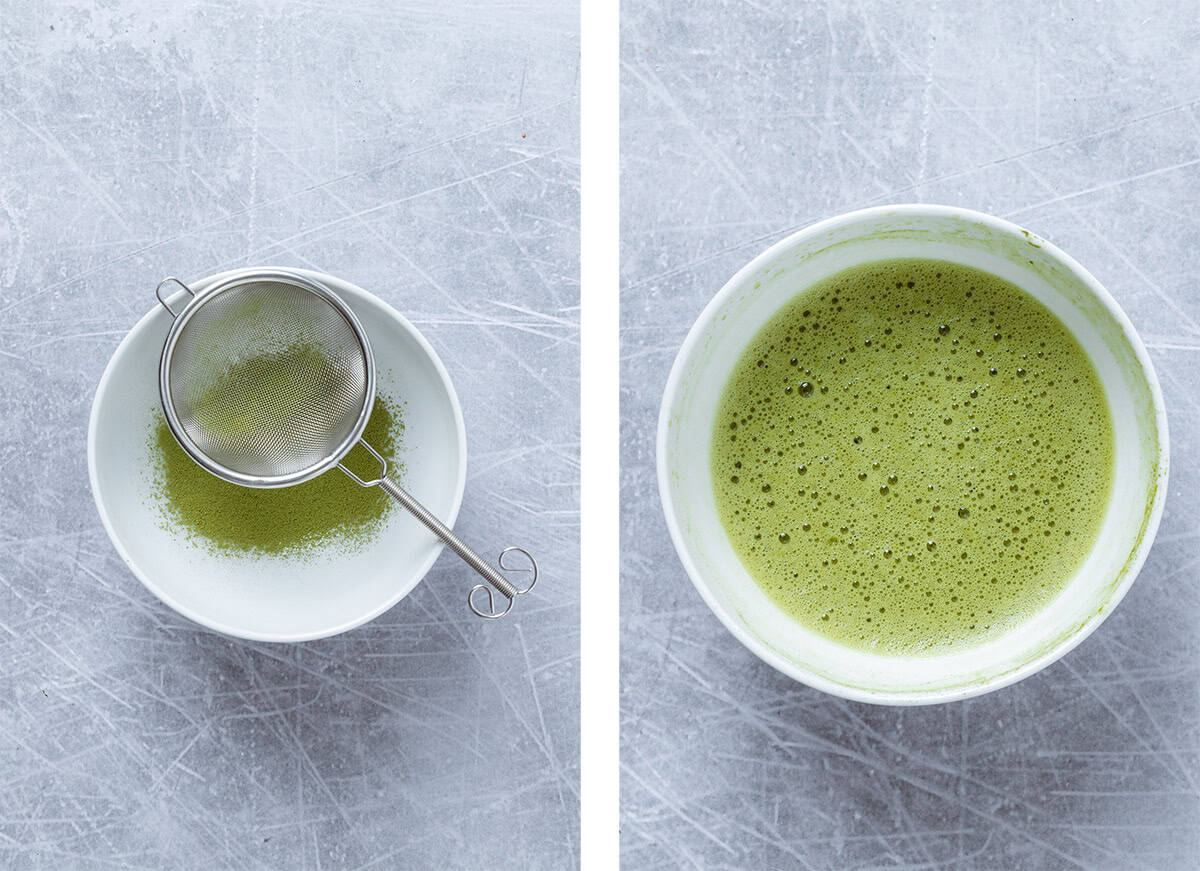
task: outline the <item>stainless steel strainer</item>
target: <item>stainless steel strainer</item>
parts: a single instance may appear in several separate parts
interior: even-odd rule
[[[159,370],[160,398],[169,429],[189,456],[211,473],[231,483],[260,488],[286,487],[312,478],[336,466],[362,487],[380,486],[491,584],[476,584],[467,595],[470,609],[479,616],[493,620],[509,612],[516,597],[530,591],[537,582],[537,563],[525,549],[511,546],[500,553],[497,569],[482,559],[388,475],[387,460],[362,438],[375,398],[375,366],[369,340],[355,315],[338,296],[318,282],[284,270],[241,272],[196,293],[175,277],[160,282],[155,295],[174,320],[164,344]],[[379,477],[363,480],[343,464],[341,459],[359,443],[381,463]],[[179,312],[172,309],[162,290],[174,283],[191,297]],[[524,573],[529,578],[522,588],[509,581],[500,571]],[[503,606],[497,606],[492,588],[506,597]],[[510,565],[518,553],[529,565]]]

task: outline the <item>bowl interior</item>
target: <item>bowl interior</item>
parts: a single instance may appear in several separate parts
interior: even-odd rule
[[[126,336],[109,363],[94,399],[88,446],[93,495],[113,543],[138,578],[163,601],[194,621],[229,635],[262,640],[295,641],[335,634],[365,622],[393,605],[417,584],[441,551],[442,543],[397,505],[374,541],[355,549],[333,541],[303,555],[246,557],[212,553],[174,529],[165,528],[152,488],[149,434],[161,416],[157,386],[159,355],[172,319],[157,305]],[[379,394],[403,403],[404,438],[396,460],[406,466],[399,481],[436,516],[453,526],[465,484],[466,448],[461,412],[449,378],[433,350],[411,324],[389,306],[359,288],[335,278],[301,270],[291,270],[323,282],[351,307],[369,336],[376,361]],[[346,488],[352,497],[361,489],[346,477]],[[198,291],[228,274],[195,283]]]
[[[840,695],[874,702],[919,703],[963,697],[1012,682],[1051,662],[1088,634],[1119,600],[1137,572],[1152,539],[1165,494],[1166,452],[1165,415],[1149,358],[1125,316],[1089,274],[1053,246],[1011,224],[971,212],[933,205],[870,209],[824,222],[779,243],[736,275],[701,315],[679,354],[667,388],[659,431],[659,481],[668,523],[682,560],[698,589],[729,629],[753,651],[794,678]],[[1117,440],[1115,488],[1096,545],[1087,560],[1058,596],[1033,619],[987,644],[954,653],[907,658],[856,651],[809,631],[778,609],[753,581],[730,544],[717,515],[710,477],[710,441],[717,403],[735,362],[754,335],[786,301],[808,286],[842,269],[875,260],[904,257],[937,258],[976,267],[1005,278],[1035,296],[1071,330],[1095,365],[1108,397]]]

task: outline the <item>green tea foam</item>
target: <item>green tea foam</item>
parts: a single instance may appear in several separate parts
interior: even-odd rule
[[[1016,286],[988,273],[943,260],[884,260],[840,272],[801,292],[763,327],[740,358],[721,396],[713,431],[711,472],[718,513],[732,545],[753,578],[777,605],[801,624],[840,643],[877,652],[909,655],[972,646],[994,638],[1033,616],[1063,588],[1092,549],[1110,498],[1114,471],[1114,433],[1107,402],[1095,371],[1083,349],[1050,311]]]

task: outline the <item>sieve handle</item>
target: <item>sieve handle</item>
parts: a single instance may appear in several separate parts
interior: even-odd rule
[[[472,612],[485,619],[498,619],[510,611],[515,598],[532,590],[538,580],[538,568],[533,556],[521,547],[508,547],[501,552],[498,559],[499,570],[490,564],[463,542],[458,536],[388,475],[386,460],[365,441],[360,439],[360,443],[381,463],[382,470],[379,478],[366,482],[340,462],[337,467],[362,486],[378,486],[398,502],[491,585],[477,584],[468,593],[468,604]],[[530,576],[526,586],[518,587],[506,578],[500,571],[525,573]],[[528,567],[505,564],[507,558],[520,553],[528,562]],[[493,588],[506,598],[501,611],[497,609]]]
[[[528,592],[536,584],[537,576],[536,563],[528,552],[521,548],[511,547],[501,552],[499,559],[500,569],[525,571],[532,575],[528,586],[520,588],[513,584],[498,570],[471,549],[451,530],[426,509],[391,478],[386,476],[379,480],[379,486],[396,500],[425,526],[436,535],[455,553],[507,599],[502,610],[497,611],[492,589],[484,584],[478,584],[472,588],[468,596],[468,605],[474,613],[486,619],[495,619],[505,615],[511,609],[514,598]],[[531,569],[516,569],[505,564],[505,557],[512,553],[521,553],[528,559]],[[480,589],[486,596],[486,609],[481,598],[476,602]]]

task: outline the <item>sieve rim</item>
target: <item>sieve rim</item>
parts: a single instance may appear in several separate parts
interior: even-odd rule
[[[196,292],[174,319],[165,339],[160,357],[158,383],[160,404],[170,432],[188,456],[208,472],[231,483],[256,488],[277,488],[295,485],[311,479],[334,467],[360,439],[370,417],[376,394],[376,378],[374,356],[366,333],[356,315],[340,297],[321,282],[290,270],[279,268],[247,268],[233,273]],[[271,476],[251,475],[238,472],[212,460],[187,434],[176,412],[170,384],[170,369],[176,345],[189,320],[208,302],[219,295],[245,285],[260,282],[273,282],[293,285],[319,297],[332,306],[346,321],[360,344],[365,362],[365,398],[358,417],[349,433],[325,459],[290,474]]]

